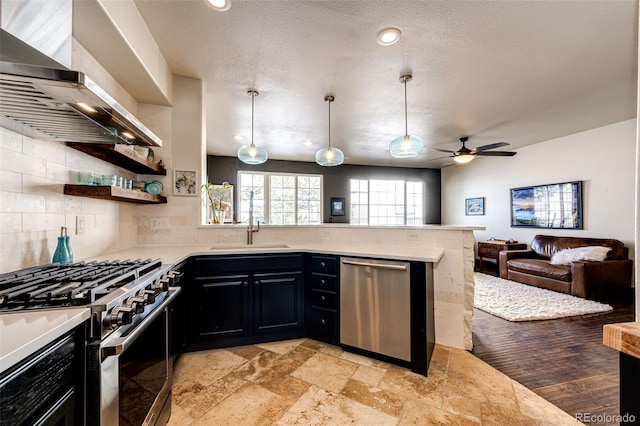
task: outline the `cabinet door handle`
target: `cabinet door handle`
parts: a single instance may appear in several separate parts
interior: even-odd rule
[[[323,294],[320,298],[322,302],[323,300],[323,302],[326,301],[326,298]]]
[[[255,281],[255,286],[258,286],[262,283],[258,280]]]
[[[327,282],[323,279],[320,280],[320,281],[322,285],[325,285],[326,283]]]
[[[321,319],[320,321],[321,325],[326,325],[326,323],[325,319]]]
[[[247,287],[248,286],[248,282],[247,281],[243,281],[242,284],[243,287]]]
[[[321,268],[325,268],[326,266],[325,262],[321,262],[320,264]]]

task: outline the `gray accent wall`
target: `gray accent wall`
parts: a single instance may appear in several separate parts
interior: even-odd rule
[[[425,224],[441,224],[441,169],[433,169],[373,166],[350,165],[343,165],[335,167],[322,167],[315,163],[277,160],[270,160],[260,165],[248,165],[233,157],[214,156],[210,155],[207,158],[207,169],[208,181],[215,184],[227,182],[237,187],[237,171],[244,171],[286,173],[317,174],[323,175],[323,214],[324,222],[328,223],[331,219],[333,223],[349,223],[350,211],[350,179],[395,179],[419,181],[423,181],[425,190],[424,197],[424,212]],[[346,209],[345,216],[330,216],[330,201],[332,197],[340,197],[345,198]]]

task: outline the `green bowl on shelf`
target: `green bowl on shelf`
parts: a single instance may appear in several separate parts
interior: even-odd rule
[[[163,189],[163,185],[162,182],[158,181],[148,181],[150,182],[145,182],[145,192],[157,195],[161,193]]]

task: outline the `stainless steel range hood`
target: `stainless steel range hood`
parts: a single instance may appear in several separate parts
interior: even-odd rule
[[[162,141],[132,114],[102,89],[92,80],[81,72],[0,61],[0,125],[20,133],[37,137],[41,136],[69,142],[98,143],[125,143],[139,145],[162,146]]]

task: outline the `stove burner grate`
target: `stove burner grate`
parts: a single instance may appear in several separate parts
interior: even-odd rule
[[[125,286],[136,279],[160,268],[161,264],[160,260],[141,260],[90,262],[81,262],[70,264],[51,264],[8,273],[0,275],[0,311],[9,311],[50,307],[62,307],[87,305],[119,288]]]

